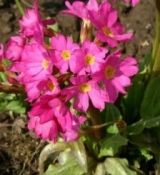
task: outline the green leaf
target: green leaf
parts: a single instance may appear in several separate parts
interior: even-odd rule
[[[160,116],[160,91],[159,93],[160,89],[160,77],[154,77],[149,83],[145,92],[141,107],[141,117],[144,119],[149,119],[154,118],[158,116]]]
[[[132,124],[133,125],[128,126],[126,130],[127,134],[132,135],[137,135],[141,133],[144,129],[145,128],[144,124],[145,123],[141,120],[137,122]]]
[[[122,113],[124,118],[123,119],[128,123],[133,123],[135,121],[140,119],[140,109],[144,94],[145,88],[146,88],[146,84],[144,75],[140,74],[141,75],[137,75],[133,80],[132,85],[129,89],[127,95],[122,98],[120,105],[122,109],[123,113]]]
[[[160,126],[160,116],[158,117],[153,118],[146,120],[144,120],[145,123],[144,124],[146,128],[151,128],[155,127]]]
[[[7,81],[6,74],[4,72],[0,72],[0,82],[6,82]]]
[[[86,136],[85,139],[84,144],[85,142],[85,145],[88,151],[89,154],[90,152],[90,154],[95,156],[96,158],[99,153],[98,144],[97,140],[93,137]]]
[[[83,175],[85,174],[85,170],[82,167],[78,162],[76,158],[69,152],[65,152],[65,153],[63,153],[63,157],[64,161],[63,159],[63,164],[51,165],[49,167],[45,173],[44,175]],[[67,155],[65,155],[64,154],[65,154]],[[65,158],[64,157],[65,156]]]
[[[140,64],[140,72],[145,71],[150,63],[152,55],[151,51],[150,53],[149,53],[144,56],[144,60],[143,58]]]
[[[59,30],[59,28],[58,23],[53,23],[55,24],[49,25],[47,26],[53,30],[53,31],[58,32]]]
[[[96,175],[102,175],[106,174],[113,175],[137,175],[137,173],[129,168],[128,161],[126,159],[114,158],[107,158],[103,164],[99,164],[97,167],[95,174]]]
[[[151,155],[149,151],[147,149],[143,148],[141,149],[140,150],[141,154],[147,159],[145,160],[149,160],[153,159],[153,155]]]
[[[16,113],[23,114],[24,114],[26,110],[22,103],[21,102],[17,100],[18,101],[12,101],[7,104],[6,108],[8,111],[12,111]]]
[[[126,130],[129,135],[137,135],[141,133],[145,128],[152,128],[160,126],[160,116],[158,117],[157,117],[149,119],[142,119],[139,121],[127,127],[127,130]]]
[[[111,136],[111,137],[106,139],[106,138],[101,141],[100,144],[100,150],[99,157],[108,156],[112,156],[116,154],[119,150],[119,148],[127,144],[128,141],[127,138],[124,137],[120,135],[113,135],[115,136]]]
[[[107,132],[110,134],[118,134],[119,132],[119,130],[116,124],[114,124],[112,125],[107,128]]]
[[[122,118],[121,114],[119,110],[115,105],[111,104],[107,104],[105,110],[104,109],[103,113],[105,120],[105,122],[115,122],[121,119],[122,119]]]
[[[0,93],[0,108],[1,112],[6,112],[11,111],[18,114],[24,114],[26,110],[26,105],[24,101],[24,98],[21,96],[17,96],[14,94],[12,94]]]

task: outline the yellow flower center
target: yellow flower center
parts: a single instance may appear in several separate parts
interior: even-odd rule
[[[61,56],[65,61],[70,60],[71,56],[71,54],[69,50],[64,50],[61,52]]]
[[[55,89],[55,86],[51,80],[50,79],[47,83],[47,86],[51,92],[52,91]]]
[[[108,79],[112,79],[115,75],[116,71],[115,68],[109,65],[109,66],[106,67],[104,73],[105,73],[105,77]]]
[[[91,91],[91,85],[88,84],[88,83],[84,83],[80,85],[80,91],[84,93],[88,93],[87,92]]]
[[[41,64],[44,69],[48,69],[49,65],[49,61],[45,59],[43,59]]]
[[[103,27],[102,30],[105,35],[111,37],[113,37],[113,34],[110,28],[106,27]]]
[[[87,65],[93,65],[95,62],[95,57],[91,54],[87,54],[85,58],[85,61]]]

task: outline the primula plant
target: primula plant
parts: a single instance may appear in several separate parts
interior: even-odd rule
[[[81,20],[81,29],[79,33],[79,38],[76,42],[71,36],[65,36],[60,30],[56,30],[57,23],[55,19],[44,19],[40,16],[38,0],[35,0],[31,8],[27,9],[23,9],[19,1],[16,1],[22,16],[19,20],[19,30],[16,35],[11,37],[6,44],[0,44],[0,59],[1,80],[0,87],[2,97],[6,98],[7,109],[17,113],[24,113],[27,117],[28,129],[32,132],[39,138],[46,141],[46,145],[39,156],[39,171],[40,175],[101,175],[109,174],[114,175],[141,175],[149,173],[147,167],[150,162],[154,162],[154,166],[150,168],[155,174],[160,175],[160,95],[159,91],[160,87],[160,27],[160,7],[159,0],[155,1],[157,8],[157,16],[155,40],[152,53],[144,59],[138,64],[137,59],[130,55],[126,55],[121,48],[124,43],[131,42],[134,37],[133,33],[125,30],[125,26],[120,21],[118,12],[113,5],[119,1],[113,0],[97,0],[65,2],[66,8],[61,13],[64,15],[71,15],[75,16]],[[140,3],[139,0],[123,0],[120,4],[134,7]],[[12,97],[7,99],[7,94],[11,93]]]

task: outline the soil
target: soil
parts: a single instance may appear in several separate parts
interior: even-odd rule
[[[29,132],[26,126],[26,119],[19,116],[16,116],[0,113],[0,175],[38,175],[38,157],[41,150],[44,147],[45,143],[37,139],[33,134]],[[154,31],[155,13],[154,0],[142,0],[141,4],[134,8],[125,8],[119,5],[120,14],[122,22],[125,24],[127,29],[134,31],[135,37],[132,42],[126,44],[125,47],[126,53],[133,55],[141,59],[147,54],[151,52],[151,46],[153,41]],[[58,11],[63,8],[64,4],[64,0],[41,0],[42,15],[47,16],[51,16],[56,17],[60,24],[60,28],[64,33],[69,35],[74,34],[74,38],[78,36],[78,30],[79,28],[78,21],[75,17],[65,16],[61,14],[57,15]],[[13,0],[0,0],[0,42],[5,42],[11,35],[15,34],[18,28],[17,25],[19,15],[17,9]]]

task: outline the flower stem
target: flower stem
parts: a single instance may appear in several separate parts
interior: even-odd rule
[[[88,40],[86,39],[90,40],[92,36],[92,27],[90,21],[86,20],[83,20],[82,24],[81,24],[80,39],[81,44],[82,43],[86,40]]]
[[[155,32],[155,39],[153,44],[152,57],[151,63],[150,65],[150,69],[153,73],[158,72],[160,72],[160,2],[159,0],[155,0],[156,6],[156,17]]]
[[[21,15],[24,15],[24,10],[20,2],[18,1],[20,0],[15,0],[16,4],[17,7]]]
[[[101,123],[100,119],[100,115],[99,111],[92,107],[91,106],[88,112],[88,114],[91,120],[93,126],[96,125],[102,124]],[[93,131],[95,138],[100,139],[102,137],[101,128],[96,128],[98,129],[94,129]]]

